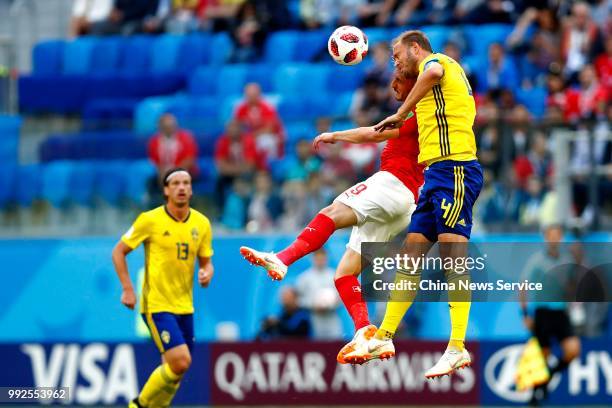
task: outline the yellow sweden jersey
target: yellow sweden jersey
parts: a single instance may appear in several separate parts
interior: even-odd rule
[[[168,312],[178,314],[184,314],[193,313],[193,288],[194,272],[196,257],[211,257],[213,253],[211,244],[212,240],[212,231],[210,223],[206,216],[195,210],[191,209],[188,218],[183,222],[177,221],[167,211],[165,205],[139,215],[130,229],[123,235],[122,240],[126,245],[133,249],[144,242],[145,254],[145,275],[142,288],[141,313],[149,313]]]
[[[469,83],[461,66],[451,58],[443,54],[435,53],[423,60],[419,67],[419,75],[423,72],[428,63],[434,61],[442,65],[444,73],[439,83],[416,104],[416,112],[418,120],[419,140],[419,162],[428,165],[441,160],[467,161],[476,159],[476,145],[474,133],[472,128],[476,114],[475,103]]]

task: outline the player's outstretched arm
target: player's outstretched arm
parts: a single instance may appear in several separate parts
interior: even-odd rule
[[[376,143],[399,137],[399,129],[392,129],[382,132],[378,132],[372,127],[360,127],[342,131],[330,132],[323,133],[314,138],[313,145],[316,151],[320,143],[327,143],[332,144],[338,142],[346,142],[355,144],[370,143]]]
[[[210,257],[205,257],[199,256],[199,260],[198,281],[201,287],[205,288],[208,287],[211,281],[214,274],[214,267],[212,261]]]
[[[388,117],[374,126],[374,130],[381,132],[387,129],[399,128],[407,118],[409,113],[413,110],[416,105],[440,80],[444,73],[443,66],[436,62],[431,62],[426,65],[425,71],[419,75],[415,84],[405,100],[399,108],[397,113]]]
[[[122,286],[123,290],[120,302],[130,309],[134,309],[137,298],[129,274],[126,260],[126,256],[133,250],[123,242],[119,241],[114,248],[112,252],[112,259],[114,267]]]

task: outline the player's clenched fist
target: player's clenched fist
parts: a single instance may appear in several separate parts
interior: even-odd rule
[[[129,290],[125,290],[122,292],[121,299],[121,303],[130,309],[134,309],[135,305],[136,305],[137,299],[136,295],[133,289]]]
[[[198,281],[201,287],[208,287],[209,284],[212,278],[214,273],[214,269],[212,263],[209,262],[203,267],[199,269],[198,274]]]

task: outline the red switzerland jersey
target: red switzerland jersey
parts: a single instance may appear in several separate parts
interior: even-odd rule
[[[408,119],[407,119],[399,130],[399,137],[393,139],[389,139],[381,154],[381,161],[380,170],[389,172],[399,179],[405,186],[409,188],[417,201],[419,189],[424,181],[423,173],[425,166],[418,164],[419,147],[418,140],[418,130],[416,114],[414,114]]]

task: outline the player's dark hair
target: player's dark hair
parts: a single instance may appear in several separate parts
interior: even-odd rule
[[[176,167],[168,170],[164,175],[162,179],[163,186],[168,186],[169,182],[169,177],[174,173],[183,171],[188,173],[192,179],[191,173],[186,169],[181,167]]]
[[[413,43],[417,44],[423,49],[429,52],[433,52],[431,45],[428,38],[424,32],[417,30],[410,30],[404,32],[397,37],[393,42],[394,44],[400,42],[404,45],[408,46]]]

